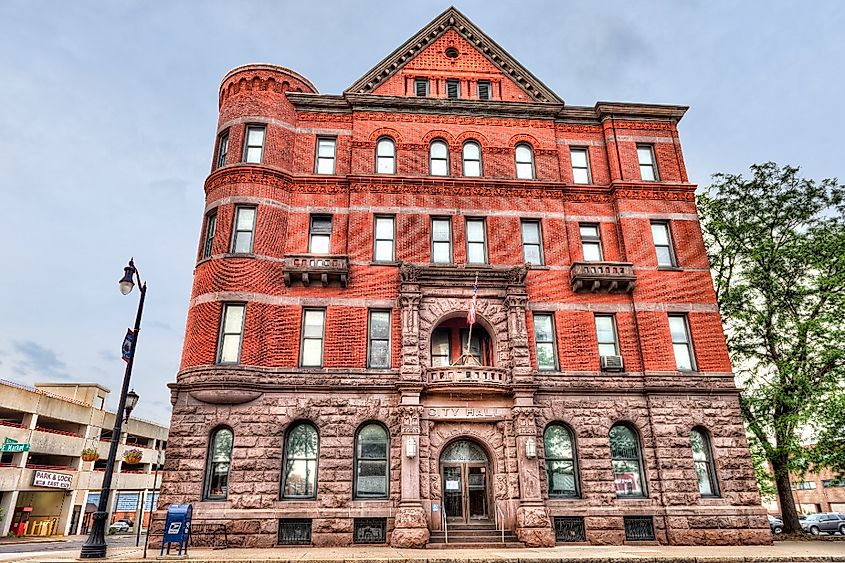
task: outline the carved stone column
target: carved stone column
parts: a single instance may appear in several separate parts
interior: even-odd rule
[[[509,353],[512,364],[513,384],[527,383],[531,382],[531,368],[526,321],[526,314],[528,299],[524,283],[526,271],[525,267],[511,269],[505,304],[507,310],[508,328],[508,339]]]
[[[402,263],[400,267],[400,292],[399,299],[401,310],[401,327],[402,331],[400,376],[403,381],[413,381],[417,382],[422,380],[423,370],[420,364],[419,343],[420,337],[419,330],[420,326],[419,317],[421,294],[418,282],[419,268],[409,263]]]
[[[425,511],[420,500],[420,470],[419,466],[420,420],[423,408],[419,403],[419,393],[416,397],[403,396],[403,404],[398,407],[401,422],[400,426],[401,486],[401,498],[394,522],[394,527],[390,542],[392,546],[403,548],[423,548],[429,540],[429,532]],[[413,440],[414,456],[408,457],[409,444]]]
[[[522,397],[515,396],[515,406],[512,410],[514,430],[517,446],[517,457],[522,495],[516,517],[516,535],[527,547],[550,547],[555,545],[555,535],[544,504],[540,488],[539,463],[536,456],[538,439],[535,418],[539,410],[533,406],[519,406],[520,403],[533,403],[533,393],[529,392]],[[532,457],[528,456],[528,442],[534,440]]]

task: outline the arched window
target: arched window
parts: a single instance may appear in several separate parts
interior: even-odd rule
[[[480,145],[475,141],[467,141],[463,146],[462,152],[463,160],[463,175],[467,177],[480,177],[482,174],[481,151]]]
[[[612,466],[617,497],[646,497],[645,483],[643,475],[643,467],[638,434],[634,429],[625,424],[616,424],[610,430],[609,437],[612,460]]]
[[[719,496],[718,487],[710,444],[706,431],[700,428],[693,428],[690,434],[691,444],[694,464],[697,477],[698,486],[701,496],[715,497]]]
[[[435,176],[449,176],[449,155],[447,142],[438,139],[431,142],[430,147],[430,175]]]
[[[219,427],[213,431],[210,437],[207,456],[204,500],[226,500],[228,491],[228,481],[231,465],[231,459],[233,443],[233,431],[227,427]]]
[[[317,462],[319,451],[319,440],[317,431],[311,423],[301,422],[293,426],[288,432],[285,445],[282,486],[282,498],[316,498],[317,471]]]
[[[377,423],[368,423],[360,428],[356,436],[355,453],[355,498],[388,498],[389,471],[388,456],[388,434],[385,428]]]
[[[535,175],[534,156],[533,151],[530,145],[526,143],[520,143],[515,146],[516,176],[519,179],[534,179]]]
[[[376,148],[376,172],[382,174],[394,174],[396,171],[396,160],[395,143],[390,137],[383,137],[378,140]]]
[[[544,433],[544,445],[549,497],[577,497],[579,493],[574,443],[570,431],[562,424],[556,423],[548,426]]]

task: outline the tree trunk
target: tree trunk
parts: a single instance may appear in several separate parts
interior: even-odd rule
[[[771,460],[781,511],[781,515],[783,523],[783,532],[787,534],[792,533],[800,533],[802,532],[790,484],[786,455],[779,455]]]

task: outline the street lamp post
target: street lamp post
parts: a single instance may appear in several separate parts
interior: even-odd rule
[[[134,327],[134,336],[131,340],[127,362],[118,407],[115,413],[115,419],[107,463],[105,468],[97,511],[93,515],[93,523],[89,537],[81,549],[80,558],[106,558],[107,546],[105,539],[106,523],[108,515],[108,504],[111,491],[111,486],[119,441],[125,412],[127,420],[138,399],[138,395],[134,391],[130,392],[129,387],[139,333],[146,291],[146,283],[143,283],[132,259],[130,259],[128,266],[124,268],[125,273],[119,284],[121,293],[125,295],[129,294],[135,286],[135,278],[139,284],[140,296]]]

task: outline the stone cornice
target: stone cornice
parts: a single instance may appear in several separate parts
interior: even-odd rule
[[[594,112],[597,118],[602,121],[609,119],[642,120],[668,120],[676,123],[679,122],[689,108],[687,106],[612,102],[600,101],[595,104]]]

